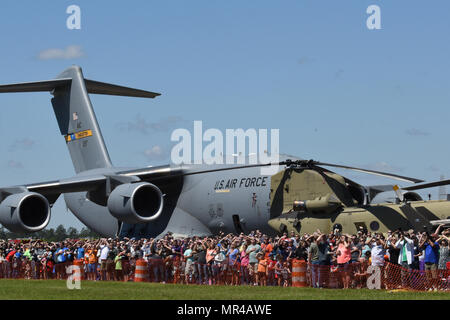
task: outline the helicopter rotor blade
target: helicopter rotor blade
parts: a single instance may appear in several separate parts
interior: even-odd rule
[[[283,161],[275,163],[252,164],[239,166],[222,167],[222,168],[205,169],[196,171],[191,171],[183,172],[182,168],[178,168],[177,172],[173,172],[172,176],[184,176],[208,173],[240,169],[256,167],[262,167],[283,165],[289,168],[312,169],[318,169],[325,170],[318,166],[325,166],[334,167],[352,170],[381,176],[403,181],[417,183],[425,181],[423,180],[417,179],[384,172],[353,167],[335,164],[327,163],[311,160],[292,160],[288,159]]]
[[[312,164],[315,165],[334,167],[352,170],[375,175],[381,176],[403,181],[417,183],[424,182],[424,180],[394,174],[390,173],[360,168],[342,165],[326,163],[313,161]]]
[[[415,185],[407,187],[401,188],[404,190],[410,191],[424,189],[428,188],[441,186],[450,184],[450,179],[446,179],[448,180],[443,180],[432,182],[427,183],[418,185]]]

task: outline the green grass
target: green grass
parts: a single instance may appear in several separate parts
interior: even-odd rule
[[[340,289],[287,288],[274,287],[220,286],[179,285],[147,283],[102,282],[82,281],[80,290],[71,290],[67,289],[65,280],[0,280],[0,299],[25,300],[90,300],[94,299],[103,300],[115,299],[120,300],[223,300],[273,300],[277,299],[284,300],[319,300],[323,299],[340,300],[399,300],[450,300],[450,292],[390,292],[385,290],[351,289],[344,290]]]

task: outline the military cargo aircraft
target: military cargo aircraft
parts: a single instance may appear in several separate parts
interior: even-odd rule
[[[43,229],[49,224],[51,207],[62,194],[67,206],[74,215],[89,228],[106,237],[156,237],[169,232],[182,236],[196,235],[204,236],[222,232],[238,233],[258,229],[266,233],[272,234],[292,229],[299,233],[309,232],[318,228],[326,232],[337,224],[349,232],[360,226],[376,231],[385,229],[429,227],[432,220],[439,221],[449,217],[450,202],[424,202],[411,190],[431,186],[429,184],[406,187],[402,204],[370,205],[371,200],[378,193],[391,190],[392,186],[365,187],[322,167],[336,167],[364,172],[415,183],[423,182],[422,180],[371,170],[295,158],[280,157],[280,162],[275,163],[240,165],[172,165],[138,168],[118,168],[113,166],[91,104],[89,94],[101,94],[147,98],[155,98],[161,94],[85,79],[80,66],[70,66],[53,80],[0,85],[0,92],[50,92],[53,96],[51,101],[61,134],[64,138],[73,163],[76,175],[70,178],[47,182],[0,188],[0,222],[9,229],[16,232],[35,232]],[[277,166],[279,172],[274,175],[264,175],[260,169],[265,166]],[[439,184],[449,184],[448,180]]]

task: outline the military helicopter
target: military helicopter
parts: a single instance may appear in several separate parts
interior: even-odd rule
[[[436,224],[450,224],[450,201],[442,200],[424,201],[418,193],[412,191],[449,184],[450,180],[445,180],[406,187],[402,189],[396,185],[387,185],[364,187],[340,175],[325,169],[319,165],[330,166],[361,171],[357,168],[324,163],[311,160],[298,160],[291,162],[287,168],[272,177],[271,194],[271,218],[268,223],[275,230],[279,232],[312,233],[319,229],[323,232],[332,232],[336,229],[342,232],[355,234],[359,231],[365,231],[385,233],[389,230],[395,230],[399,229],[431,232]],[[385,203],[371,204],[373,198],[379,193],[392,190],[396,192],[397,198],[395,203]],[[418,179],[409,178],[404,180],[417,183],[422,181]],[[390,177],[402,179],[406,177]]]

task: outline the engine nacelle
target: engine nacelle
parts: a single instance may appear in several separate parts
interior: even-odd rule
[[[161,214],[163,210],[163,195],[160,189],[156,186],[147,182],[139,182],[137,183],[129,183],[120,185],[113,190],[110,195],[107,202],[108,209],[114,217],[123,222],[132,224],[141,223],[146,223],[157,219]]]
[[[293,210],[299,212],[308,212],[316,214],[321,213],[325,213],[329,214],[337,210],[337,209],[343,205],[340,201],[330,194],[325,195],[327,196],[322,196],[312,200],[298,201],[294,201],[293,206]]]
[[[418,193],[409,191],[403,194],[404,199],[408,201],[421,201],[423,200],[421,196]]]
[[[35,232],[42,230],[47,226],[50,220],[50,206],[48,200],[40,194],[32,192],[25,192],[8,196],[7,198],[0,203],[0,222],[11,231],[20,233]]]

